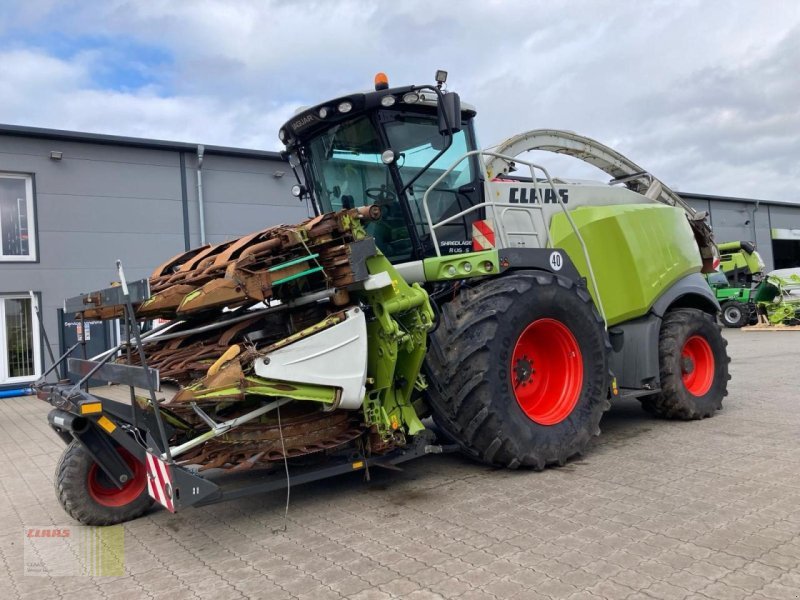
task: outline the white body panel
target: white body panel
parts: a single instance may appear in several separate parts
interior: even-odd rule
[[[628,158],[613,149],[590,138],[567,131],[543,129],[529,131],[512,137],[493,148],[495,155],[486,157],[485,166],[489,178],[501,177],[508,172],[514,157],[531,150],[540,150],[569,155],[601,169],[615,179],[625,179],[628,186],[648,197],[666,204],[683,207],[690,216],[694,216],[696,211],[665,185]],[[498,155],[507,155],[510,159]]]
[[[266,355],[269,360],[268,364],[264,364],[264,360],[260,359],[255,362],[255,371],[258,376],[283,381],[329,386],[341,389],[341,399],[337,407],[347,409],[357,409],[361,407],[364,398],[367,369],[367,332],[364,312],[354,307],[346,312],[347,318],[342,322]]]
[[[554,181],[555,192],[548,183],[539,183],[535,186],[529,182],[502,180],[488,182],[486,186],[487,202],[487,218],[492,218],[498,225],[498,247],[527,248],[539,248],[547,246],[547,234],[553,215],[564,210],[554,197],[557,193],[564,206],[569,210],[582,206],[588,206],[655,203],[655,201],[622,186],[611,186],[598,182],[566,182]]]

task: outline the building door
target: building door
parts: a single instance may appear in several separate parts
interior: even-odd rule
[[[772,228],[771,232],[774,263],[774,268],[777,269],[800,267],[800,227],[796,228],[785,227],[787,228]],[[798,216],[794,215],[795,219],[794,223],[789,219],[785,219],[785,224],[797,224],[796,220]]]
[[[772,243],[773,251],[773,256],[775,269],[779,269],[800,267],[800,240],[773,239]]]
[[[29,295],[9,295],[0,295],[0,386],[34,382],[41,373],[41,357],[39,325],[34,315],[34,299]]]

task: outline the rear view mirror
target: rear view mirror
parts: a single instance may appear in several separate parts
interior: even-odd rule
[[[454,92],[449,92],[442,95],[438,100],[438,122],[440,134],[452,134],[461,130],[461,109],[460,98],[458,94]]]

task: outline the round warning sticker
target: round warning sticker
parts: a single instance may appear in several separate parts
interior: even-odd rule
[[[549,259],[549,263],[551,267],[554,271],[558,271],[562,268],[563,264],[563,258],[560,252],[552,252]]]

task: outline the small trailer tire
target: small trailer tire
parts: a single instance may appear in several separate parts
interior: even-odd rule
[[[85,525],[100,526],[117,524],[135,519],[143,514],[152,506],[153,502],[147,491],[147,478],[145,465],[121,447],[116,448],[133,472],[133,477],[120,489],[113,485],[105,474],[79,442],[73,441],[68,445],[57,464],[54,483],[57,498],[64,509],[71,517]]]

